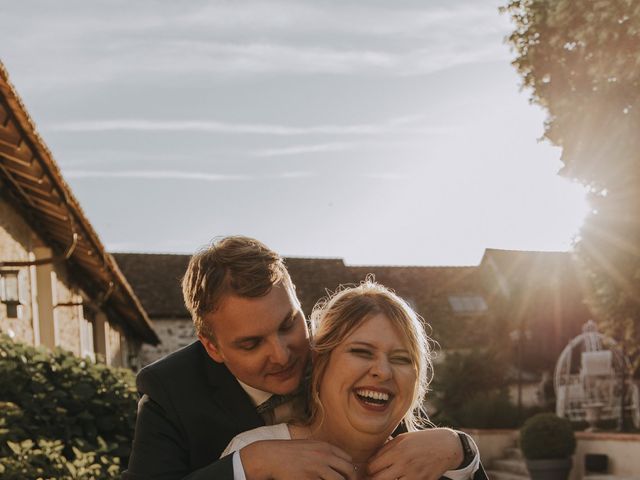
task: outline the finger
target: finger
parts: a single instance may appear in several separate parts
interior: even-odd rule
[[[387,442],[374,454],[369,463],[371,463],[376,460],[382,458],[387,457],[399,444],[402,437],[397,437]]]
[[[340,475],[339,479],[352,480],[357,480],[357,470],[351,462],[337,457],[333,457],[333,460],[328,464],[332,469]]]
[[[370,480],[394,480],[400,478],[410,478],[403,475],[402,467],[398,465],[393,465],[374,474],[370,474]]]
[[[323,480],[343,480],[348,477],[344,477],[342,474],[331,468],[327,467],[327,468],[323,470],[320,474],[320,478]]]
[[[330,452],[335,456],[347,462],[352,463],[352,458],[350,455],[340,448],[330,444],[326,444],[330,446]]]
[[[373,475],[386,469],[390,467],[394,462],[394,453],[392,449],[388,449],[384,450],[381,449],[375,456],[370,459],[367,465],[367,470],[370,475]]]

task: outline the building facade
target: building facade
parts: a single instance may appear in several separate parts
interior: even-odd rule
[[[112,257],[108,254],[66,182],[9,80],[6,71],[0,63],[0,331],[14,339],[34,346],[61,347],[83,357],[102,360],[111,365],[137,368],[138,362],[137,353],[143,343],[157,344],[159,340],[142,306]]]

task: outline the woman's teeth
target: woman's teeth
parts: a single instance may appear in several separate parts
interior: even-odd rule
[[[364,389],[362,390],[356,390],[356,395],[362,400],[368,403],[372,403],[378,405],[386,404],[390,400],[390,395],[387,393],[369,390]]]

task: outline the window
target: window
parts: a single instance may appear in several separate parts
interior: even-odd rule
[[[486,302],[482,296],[473,294],[467,294],[463,295],[453,295],[448,297],[449,304],[455,313],[460,314],[476,314],[484,312],[488,309]]]
[[[20,314],[20,302],[19,279],[19,271],[4,271],[0,273],[0,293],[2,302],[6,304],[7,312],[7,316],[10,318],[18,318]]]

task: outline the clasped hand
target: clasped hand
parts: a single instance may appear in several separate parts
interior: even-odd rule
[[[247,480],[356,480],[364,478],[355,468],[350,456],[339,448],[322,441],[312,440],[267,440],[253,443],[243,448],[240,453]],[[370,460],[367,466],[366,477],[371,480],[437,480],[448,470],[455,469],[462,462],[463,454],[457,433],[449,429],[438,428],[402,434],[387,442]]]

